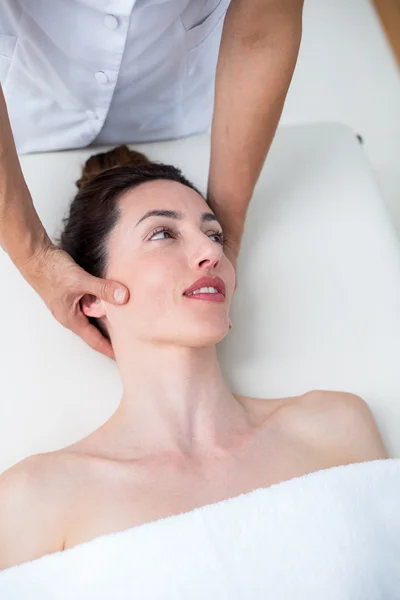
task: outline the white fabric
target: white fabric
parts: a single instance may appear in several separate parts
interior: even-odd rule
[[[264,600],[268,598],[279,600],[400,600],[400,513],[398,509],[400,493],[400,459],[386,459],[330,468],[218,502],[115,533],[104,535],[74,547],[0,571],[0,599],[5,600],[129,600],[136,598],[143,600]]]
[[[120,143],[170,139],[209,130],[212,116],[216,66],[224,18],[230,0],[83,0],[72,2],[61,0],[2,0],[0,8],[0,81],[3,87],[18,152],[24,153],[82,147],[92,143]]]
[[[280,127],[251,201],[238,267],[239,282],[231,310],[233,328],[217,349],[225,378],[234,392],[262,398],[275,398],[300,394],[312,389],[347,391],[360,395],[371,407],[390,456],[400,457],[400,259],[398,242],[359,142],[350,130],[339,125],[323,125]],[[0,472],[31,454],[57,449],[77,441],[104,423],[117,408],[121,395],[120,375],[114,362],[90,349],[79,337],[60,325],[4,252],[0,252],[0,305],[1,327],[0,364]],[[93,152],[92,147],[84,150],[22,156],[22,167],[39,215],[50,236],[58,235],[61,222],[69,206],[84,162]],[[210,146],[209,135],[198,135],[181,140],[136,146],[152,159],[174,164],[202,190],[206,191]]]

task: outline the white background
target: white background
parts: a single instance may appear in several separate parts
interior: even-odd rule
[[[395,60],[372,2],[368,0],[304,0],[303,38],[297,66],[281,120],[282,124],[328,121],[341,122],[351,127],[364,138],[365,149],[375,173],[383,196],[396,227],[400,240],[400,76]]]

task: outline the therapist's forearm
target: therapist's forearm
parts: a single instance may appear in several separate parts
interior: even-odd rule
[[[3,92],[0,84],[0,245],[10,257],[16,266],[21,269],[33,259],[47,244],[51,244],[33,204],[31,196],[23,176],[13,137],[6,104]]]
[[[275,133],[296,63],[301,38],[302,22],[302,2],[298,0],[232,0],[225,19],[216,76],[215,101],[211,137],[211,155],[208,188],[208,198],[215,211],[219,216],[228,238],[238,253],[247,208]]]

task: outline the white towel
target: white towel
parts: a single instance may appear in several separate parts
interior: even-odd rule
[[[400,599],[400,459],[382,459],[325,469],[227,499],[115,533],[104,535],[74,547],[0,571],[0,600],[156,600],[260,600],[396,600]]]

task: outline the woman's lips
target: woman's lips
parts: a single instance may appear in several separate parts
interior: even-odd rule
[[[217,292],[221,294],[225,297],[225,283],[220,277],[216,276],[203,276],[195,281],[189,288],[185,290],[184,295],[189,295],[193,292],[199,292],[202,288],[206,288],[210,287],[214,288]]]
[[[188,299],[192,299],[203,300],[214,302],[224,302],[226,297],[222,294],[218,292],[219,293],[208,293],[200,292],[202,293],[197,293],[189,295],[185,295],[184,297]]]

